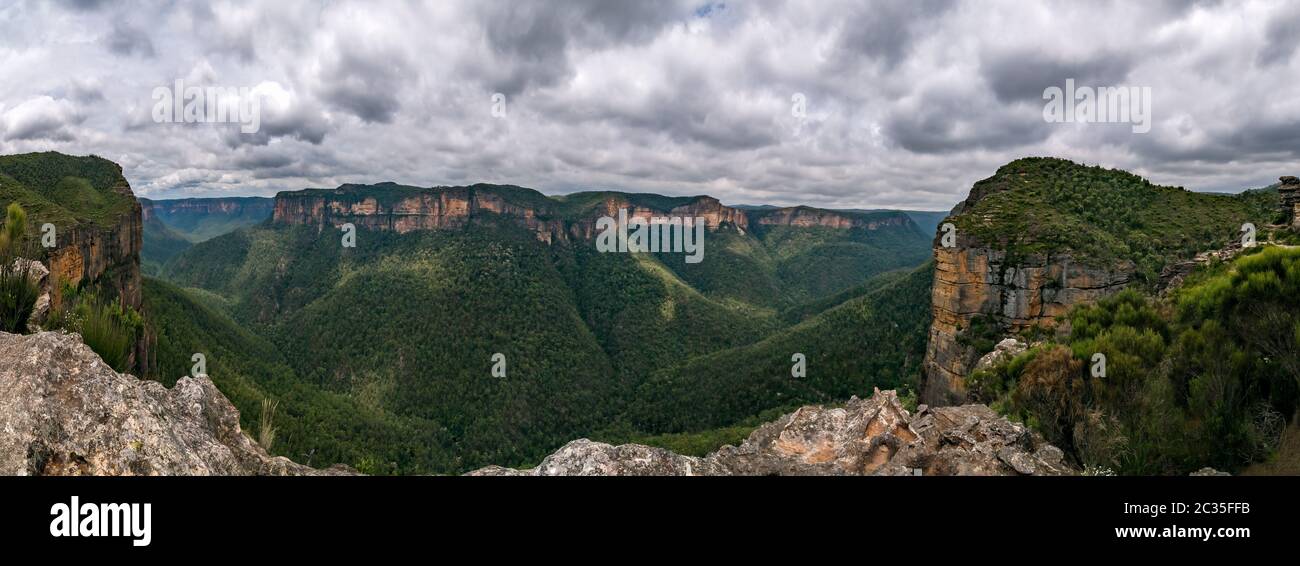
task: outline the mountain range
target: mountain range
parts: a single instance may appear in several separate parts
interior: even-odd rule
[[[135,200],[118,166],[104,160],[48,153],[0,157],[0,194],[28,209],[32,233],[49,221],[69,236],[36,257],[52,267],[43,287],[55,306],[33,323],[43,329],[80,329],[97,354],[105,341],[64,313],[73,306],[95,315],[103,298],[118,298],[109,318],[129,333],[131,355],[120,368],[171,387],[201,359],[205,373],[238,410],[242,428],[267,438],[265,450],[311,465],[342,463],[370,474],[460,473],[488,466],[530,467],[575,438],[662,446],[693,457],[741,443],[764,422],[807,404],[833,405],[877,389],[896,389],[900,411],[977,401],[1059,446],[1070,470],[1181,474],[1207,465],[1236,470],[1273,457],[1300,398],[1300,341],[1286,341],[1295,319],[1291,285],[1298,285],[1295,180],[1237,195],[1205,194],[1156,185],[1133,174],[1051,158],[1017,159],[978,183],[951,213],[724,205],[716,199],[600,191],[551,196],[523,187],[488,184],[422,187],[385,183],[283,192],[273,198]],[[694,218],[705,225],[705,261],[693,264],[676,252],[604,253],[594,245],[603,217]],[[1091,368],[1100,353],[1109,362],[1100,379]]]

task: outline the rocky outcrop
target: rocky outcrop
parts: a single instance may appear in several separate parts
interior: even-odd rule
[[[114,372],[75,335],[45,332],[24,337],[0,332],[0,431],[0,475],[309,475],[350,473],[348,469],[315,470],[268,454],[239,430],[239,413],[207,377],[181,378],[171,390],[161,384]]]
[[[142,246],[141,205],[135,200],[127,181],[122,177],[112,190],[131,199],[131,209],[107,225],[84,223],[73,226],[58,226],[56,247],[48,254],[47,263],[53,277],[60,285],[56,285],[53,303],[56,308],[61,305],[61,284],[79,285],[84,281],[91,281],[112,289],[125,304],[137,309],[142,306],[142,283],[139,258]]]
[[[1104,268],[1084,266],[1067,254],[1042,254],[1009,258],[1006,251],[983,245],[958,235],[955,247],[945,247],[937,237],[934,248],[935,277],[932,289],[932,320],[924,365],[926,381],[922,397],[925,402],[933,404],[961,403],[966,399],[964,381],[980,354],[962,342],[963,333],[970,331],[980,317],[1003,332],[1013,333],[1037,326],[1050,329],[1056,325],[1055,317],[1066,313],[1076,304],[1093,302],[1129,286],[1135,266],[1127,261]]]
[[[1294,176],[1284,176],[1280,178],[1279,192],[1281,200],[1281,204],[1285,217],[1285,224],[1294,230],[1300,230],[1300,179]]]
[[[123,304],[140,312],[143,305],[143,286],[140,257],[143,243],[143,228],[141,207],[119,165],[99,158],[73,158],[58,156],[64,160],[90,159],[94,166],[107,173],[106,190],[123,203],[111,205],[116,213],[93,221],[85,220],[72,224],[56,223],[55,247],[45,251],[44,263],[49,272],[41,307],[47,312],[63,308],[63,290],[91,285],[102,290],[101,297],[120,299]],[[129,354],[128,367],[142,375],[151,372],[152,336],[138,341]],[[44,222],[37,215],[31,219],[38,227]],[[68,166],[65,160],[51,167]]]
[[[1170,291],[1181,286],[1187,276],[1198,270],[1214,263],[1231,261],[1244,250],[1242,243],[1238,241],[1232,241],[1222,249],[1203,252],[1197,254],[1191,259],[1171,263],[1163,268],[1158,281],[1158,290],[1163,297]]]
[[[39,293],[27,323],[29,331],[37,331],[50,315],[51,297],[49,275],[49,271],[42,262],[23,258],[17,258],[12,265],[14,272],[26,272],[28,280],[37,288]]]
[[[584,439],[571,442],[543,460],[537,468],[521,470],[493,467],[477,470],[469,475],[593,476],[650,475],[680,476],[755,475],[1072,475],[1077,471],[1065,461],[1062,451],[1044,442],[1040,436],[1020,424],[1007,421],[982,404],[931,409],[922,406],[914,416],[902,407],[894,391],[878,391],[869,399],[852,398],[844,407],[807,406],[757,429],[739,447],[727,446],[703,458],[679,455],[663,449],[639,445],[613,446]]]
[[[1006,338],[998,343],[992,351],[982,356],[974,366],[973,371],[987,370],[999,366],[1006,364],[1019,355],[1028,350],[1029,345],[1015,338]]]

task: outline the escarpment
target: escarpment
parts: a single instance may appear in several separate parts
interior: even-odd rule
[[[142,226],[140,205],[135,203],[130,213],[121,215],[112,225],[104,226],[80,224],[63,227],[57,230],[57,245],[48,255],[49,268],[56,281],[69,285],[76,286],[87,280],[111,287],[126,305],[138,310],[142,303],[142,284],[139,257],[142,245]],[[62,298],[60,289],[55,286],[54,305],[58,306]],[[123,183],[125,194],[130,196],[130,189]]]
[[[965,380],[985,348],[1005,336],[1035,328],[1054,329],[1075,305],[1092,303],[1134,284],[1155,291],[1177,278],[1174,267],[1185,261],[1194,266],[1199,253],[1231,248],[1244,222],[1267,226],[1276,211],[1254,194],[1231,195],[1196,193],[1181,188],[1159,186],[1124,171],[1085,166],[1054,158],[1025,158],[1001,167],[993,177],[979,181],[943,223],[932,244],[935,263],[929,340],[923,365],[922,401],[932,404],[952,404],[966,401]],[[1289,202],[1285,178],[1282,191],[1284,206],[1294,206],[1294,196]]]
[[[926,402],[937,404],[961,403],[965,398],[964,380],[982,353],[969,346],[964,339],[980,324],[992,325],[998,334],[1015,333],[1037,327],[1050,328],[1055,326],[1057,317],[1066,314],[1074,305],[1094,302],[1131,284],[1134,268],[1133,263],[1125,261],[1109,267],[1091,267],[1080,263],[1070,254],[1037,254],[1020,257],[964,237],[958,237],[956,245],[946,248],[937,237],[934,250],[935,270],[932,292],[932,318],[924,367],[927,379],[923,397]]]
[[[366,229],[404,233],[423,230],[458,230],[474,223],[504,219],[530,231],[541,241],[548,243],[570,242],[594,239],[597,233],[597,221],[602,217],[618,218],[621,210],[627,218],[645,221],[655,217],[701,218],[708,230],[731,229],[743,233],[756,226],[822,227],[871,230],[906,227],[912,222],[904,213],[859,214],[802,207],[749,211],[726,206],[713,197],[668,197],[619,193],[582,193],[560,197],[548,197],[533,190],[510,186],[486,185],[423,188],[383,183],[375,185],[344,185],[335,189],[311,189],[277,194],[272,221],[279,224],[324,227],[338,227],[349,223]]]
[[[147,222],[155,217],[164,217],[184,215],[220,215],[233,216],[244,215],[268,218],[273,214],[274,200],[269,198],[249,197],[231,197],[229,198],[193,198],[166,200],[139,199],[142,207],[142,220]]]
[[[801,206],[766,210],[749,213],[754,216],[756,225],[769,226],[823,227],[846,229],[859,229],[874,230],[888,226],[897,227],[906,225],[909,221],[905,214],[872,217],[846,214],[840,212]]]

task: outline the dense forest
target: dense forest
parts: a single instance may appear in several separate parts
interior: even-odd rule
[[[1273,191],[1248,191],[1239,195],[1197,193],[1180,188],[1155,185],[1143,178],[1125,171],[1082,165],[1056,158],[1022,158],[1001,167],[994,176],[976,183],[970,193],[976,201],[953,220],[959,232],[981,243],[1005,250],[1010,258],[1037,253],[1070,253],[1079,261],[1103,267],[1126,261],[1136,264],[1138,279],[1150,288],[1168,262],[1208,249],[1215,249],[1240,238],[1242,224],[1252,221],[1261,227],[1277,217],[1277,193]]]
[[[905,329],[864,340],[854,324],[894,299],[928,303],[926,289],[898,289],[891,299],[863,282],[890,270],[916,265],[928,256],[929,238],[908,222],[893,230],[770,230],[747,234],[725,228],[709,234],[708,262],[687,265],[679,254],[601,254],[585,245],[545,245],[513,222],[488,220],[459,230],[397,233],[361,230],[355,248],[342,248],[337,231],[267,224],[212,238],[177,255],[163,268],[175,299],[210,305],[273,346],[283,372],[319,395],[364,404],[387,434],[412,425],[441,432],[392,441],[398,448],[369,454],[345,453],[334,447],[309,447],[301,438],[285,441],[286,456],[312,449],[378,473],[453,472],[490,464],[529,465],[565,442],[583,436],[672,444],[721,442],[746,429],[757,415],[800,399],[830,399],[842,392],[869,392],[871,384],[893,387],[911,378],[923,347],[923,329],[904,340]],[[748,388],[740,405],[722,410],[699,406],[705,397],[654,405],[676,415],[685,410],[716,412],[687,422],[671,415],[660,423],[629,413],[646,395],[642,388],[655,372],[790,332],[797,332],[780,344],[809,352],[813,385],[793,387],[798,396],[769,385]],[[602,193],[571,195],[548,205],[554,215],[584,210],[605,198]],[[788,329],[797,317],[815,329],[821,315],[835,334]],[[187,346],[160,353],[177,369],[188,364]],[[278,399],[284,418],[308,410],[300,400]],[[677,206],[689,200],[642,195],[647,206]],[[244,408],[275,392],[231,396]],[[836,313],[832,307],[870,294],[872,306],[852,305]],[[493,377],[493,355],[504,354],[506,377]],[[924,307],[907,321],[910,332],[925,326]],[[369,446],[334,425],[333,439]],[[519,189],[506,198],[531,199],[535,192]],[[264,368],[239,370],[254,383]],[[835,344],[862,341],[837,356]],[[402,190],[401,186],[383,185],[379,195]],[[706,387],[711,391],[732,386],[719,381]]]
[[[76,157],[53,152],[0,156],[0,204],[16,203],[23,207],[30,218],[54,224],[63,229],[82,223],[107,225],[131,210],[134,205],[119,165],[96,156]]]

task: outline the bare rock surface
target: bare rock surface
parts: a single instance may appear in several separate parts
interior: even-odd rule
[[[207,377],[181,378],[172,389],[111,370],[76,334],[45,332],[28,336],[0,333],[0,475],[326,475],[355,473],[345,467],[317,470],[269,454],[239,430],[239,413]]]
[[[613,446],[584,439],[571,442],[545,459],[537,468],[522,470],[488,466],[469,475],[489,476],[670,475],[1072,475],[1078,472],[1064,460],[1063,452],[1020,424],[1005,420],[983,404],[921,409],[915,416],[903,408],[894,391],[878,391],[869,399],[852,398],[844,407],[807,406],[758,428],[739,447],[727,446],[703,458],[679,455],[663,449],[637,445]]]
[[[1015,338],[1005,338],[996,345],[994,350],[983,356],[979,359],[974,368],[974,371],[986,370],[1006,363],[1028,350],[1029,344]]]

